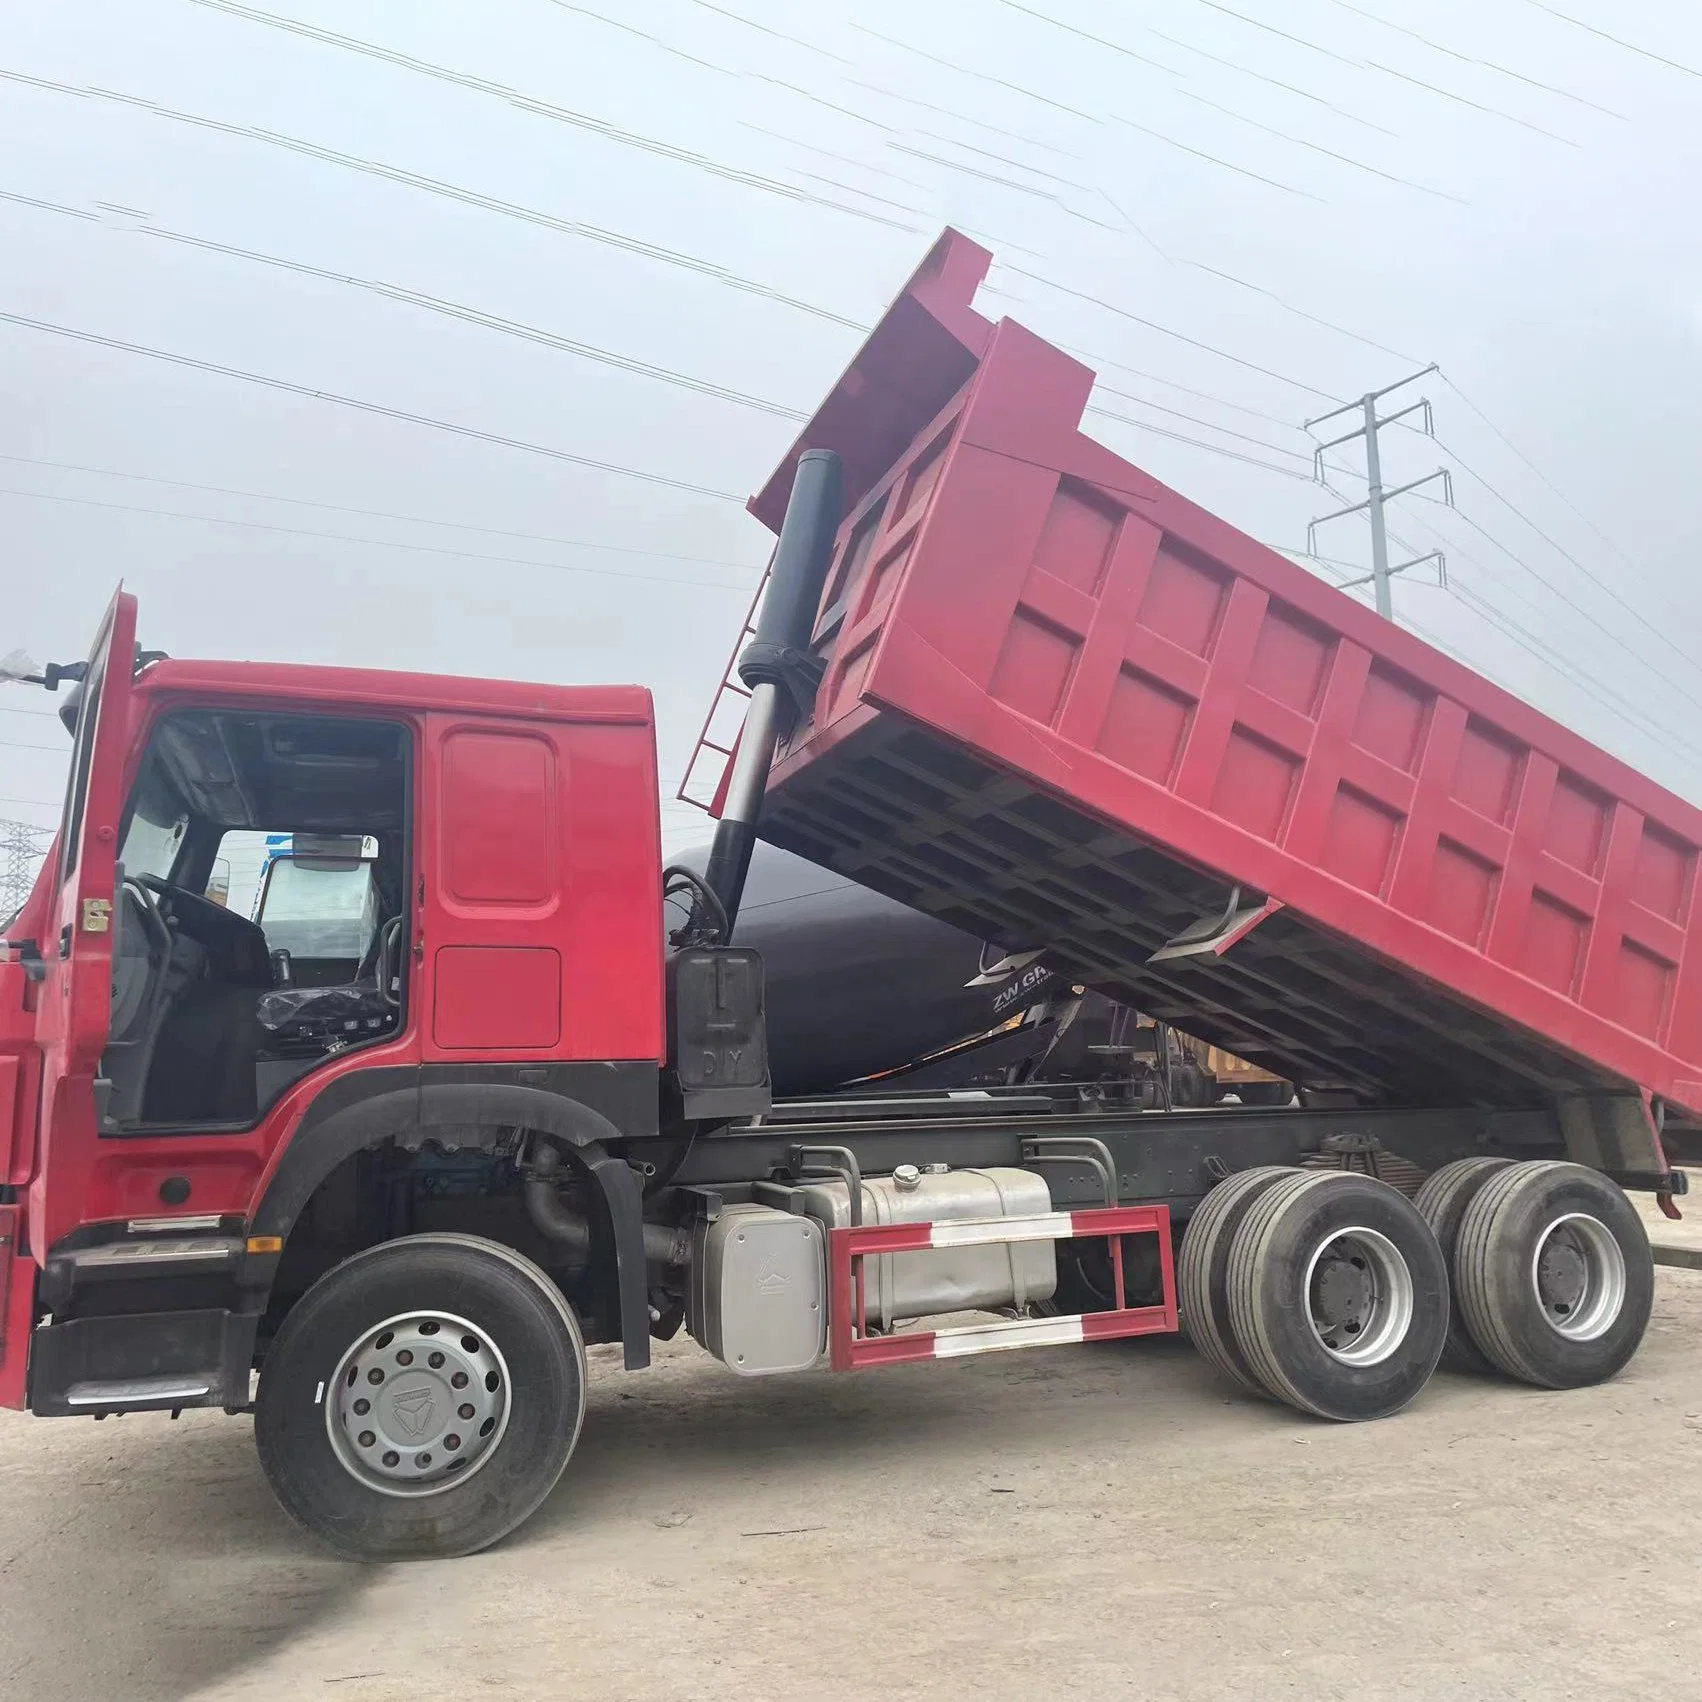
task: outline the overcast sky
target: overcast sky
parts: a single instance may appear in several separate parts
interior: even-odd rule
[[[1412,554],[1446,545],[1451,590],[1419,568],[1397,590],[1397,616],[1690,797],[1702,800],[1702,673],[1690,660],[1702,610],[1702,220],[1702,13],[1666,0],[1069,0],[656,0],[292,1],[286,14],[220,0],[6,0],[0,46],[0,334],[0,651],[79,657],[118,578],[140,594],[143,642],[171,653],[649,685],[657,696],[664,792],[671,794],[766,553],[767,534],[741,509],[943,224],[970,230],[1000,257],[982,304],[1082,353],[1103,377],[1092,432],[1273,546],[1304,550],[1308,520],[1344,504],[1309,481],[1304,419],[1434,361],[1443,369],[1399,396],[1432,400],[1440,445],[1399,427],[1384,432],[1386,483],[1452,466],[1459,513],[1410,497],[1391,523]],[[63,777],[62,736],[33,688],[0,688],[0,816],[50,823]],[[1368,563],[1367,528],[1356,518],[1320,530],[1321,554]],[[666,818],[676,844],[697,831],[678,806]]]

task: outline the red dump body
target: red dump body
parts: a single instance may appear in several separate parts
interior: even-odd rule
[[[751,508],[777,527],[799,449],[830,446],[846,459],[848,512],[815,633],[826,667],[814,714],[776,759],[763,836],[985,938],[1050,949],[1082,979],[1303,1082],[1341,1082],[1412,1104],[1534,1104],[1570,1090],[1652,1092],[1686,1123],[1702,1113],[1702,951],[1695,894],[1702,812],[1154,480],[1078,430],[1094,374],[1012,321],[988,322],[970,304],[991,257],[964,237],[946,233]],[[1192,924],[1205,949],[1151,961]]]

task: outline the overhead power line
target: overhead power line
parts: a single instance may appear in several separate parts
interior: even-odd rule
[[[0,453],[0,462],[62,470],[201,492],[317,509],[361,517],[381,519],[579,549],[748,571],[751,564],[729,559],[639,548],[632,546],[528,532],[391,511],[352,506],[276,493],[196,482],[68,462]],[[13,710],[12,713],[53,714],[49,711]]]
[[[1416,364],[1418,357],[1403,353],[1332,321],[1298,308],[1273,291],[1215,267],[1193,260],[1181,259],[1179,263],[1192,269],[1203,271],[1246,290],[1266,297],[1288,313],[1322,327],[1352,341],[1411,364]]]
[[[541,455],[558,461],[718,500],[740,502],[736,493],[717,490],[650,471],[622,466],[547,446],[282,379],[12,313],[0,312],[0,322],[213,374],[411,424],[421,425],[478,441]]]
[[[1673,734],[1669,728],[1578,669],[1563,653],[1557,650],[1466,588],[1450,583],[1449,594],[1544,663],[1575,687],[1622,719],[1692,762],[1702,762],[1702,750]]]
[[[1502,443],[1505,447],[1531,471],[1558,500],[1604,544],[1628,565],[1634,565],[1632,558],[1562,491],[1543,469],[1522,450],[1459,385],[1446,371],[1439,369],[1439,374],[1458,398]]]
[[[1333,401],[1337,398],[1311,384],[1246,359],[1134,313],[1114,303],[1061,284],[1041,274],[1002,262],[1003,271],[1034,280],[1049,288],[1092,304],[1157,333],[1211,354],[1231,363],[1323,399]]]
[[[1290,418],[1235,402],[1214,393],[1199,390],[1067,344],[1059,343],[1059,347],[1086,363],[1093,365],[1097,372],[1112,371],[1162,386],[1244,415],[1271,423],[1292,431],[1294,427]],[[1128,394],[1106,389],[1107,394]]]
[[[1405,74],[1373,60],[1357,60],[1317,42],[1233,9],[1217,0],[1194,0],[1194,3],[1285,40],[1352,69],[1369,68],[1414,84],[1442,97],[1454,100],[1488,114],[1537,132],[1567,145],[1578,146],[1570,139],[1556,134],[1502,109],[1474,101],[1445,88]]]
[[[799,36],[780,31],[706,0],[687,0],[687,2],[751,30],[797,46],[842,64],[849,65],[855,63],[846,57]]]
[[[1428,433],[1457,467],[1575,569],[1585,579],[1693,672],[1697,664],[1694,652],[1683,647],[1625,597],[1622,589],[1610,585],[1453,450],[1445,441]],[[1523,571],[1542,584],[1549,595],[1559,600],[1623,647],[1642,667],[1650,668],[1646,652],[1631,648],[1602,626],[1601,619],[1554,584],[1551,577],[1537,572],[1467,513],[1460,517]],[[1444,380],[1491,431],[1541,479],[1545,486],[1631,566],[1631,559],[1618,549],[1497,426],[1444,376]],[[1655,675],[1684,693],[1685,688],[1655,669]]]
[[[1152,27],[1147,27],[1147,33],[1268,86],[1275,87],[1320,106],[1345,119],[1398,140],[1398,133],[1350,111],[1318,94],[1246,66]]]
[[[985,158],[1085,193],[1093,193],[1092,187],[1016,159],[1008,155],[993,152],[955,138],[924,130],[914,132],[929,140],[975,153]]]
[[[1032,184],[1023,183],[1015,179],[914,147],[892,139],[886,145],[895,151],[952,171],[1054,204],[1059,204],[1059,196],[1056,191]]]
[[[940,105],[889,89],[857,77],[846,77],[848,83],[891,100],[950,118],[1009,142],[1014,141],[1061,158],[1079,160],[1082,156],[1001,125],[993,125]]]
[[[1652,664],[1646,653],[1602,624],[1601,620],[1554,583],[1551,577],[1539,572],[1467,512],[1456,510],[1458,519],[1531,580],[1542,600],[1521,595],[1503,575],[1494,571],[1447,539],[1450,556],[1475,568],[1494,581],[1539,619],[1551,616],[1557,603],[1580,617],[1590,628],[1593,640],[1611,643],[1636,665],[1636,669],[1702,712],[1702,679],[1688,684]],[[1630,700],[1610,692],[1632,714],[1642,714]],[[1424,527],[1432,538],[1441,538],[1436,527]],[[1512,618],[1503,608],[1500,612],[1508,619]]]
[[[1307,468],[1311,466],[1311,456],[1270,442],[1266,439],[1237,431],[1196,415],[1162,405],[1126,391],[1101,384],[1096,387],[1096,393],[1121,399],[1224,435],[1294,460]],[[1109,417],[1120,419],[1124,416],[1096,407],[1089,407],[1087,413],[1104,413]]]
[[[1247,25],[1283,39],[1354,69],[1362,69],[1362,62],[1343,55],[1309,40],[1221,4],[1219,0],[1195,0],[1196,4],[1204,6],[1215,12],[1228,16]]]
[[[1096,125],[1104,122],[1100,116],[1056,100],[1022,84],[988,73],[979,71],[953,60],[937,56],[908,42],[854,22],[852,27],[863,33],[938,66],[971,79],[1006,89],[1030,100]]]
[[[725,75],[736,77],[741,73],[691,53],[668,42],[656,34],[566,0],[551,0],[560,9],[645,41],[669,55]]]
[[[144,98],[115,91],[78,87],[0,67],[0,79],[68,96],[105,101],[176,122],[282,149],[317,161],[378,178],[705,276],[720,284],[858,331],[867,327],[823,307],[789,295],[699,257],[552,214],[365,157],[346,154],[299,138],[169,108]]]
[[[1051,27],[1110,50],[1122,56],[1173,76],[1184,76],[1187,74],[1111,39],[1080,28],[1020,3],[1020,0],[998,0],[999,4],[1025,15]]]
[[[1545,3],[1545,0],[1526,0],[1531,5],[1551,16],[1632,53],[1692,77],[1702,78],[1702,70],[1619,37]]]
[[[1397,79],[1493,117],[1498,118],[1562,144],[1576,148],[1580,146],[1578,142],[1518,116],[1487,105],[1375,61],[1366,61],[1369,66]]]
[[[1653,666],[1647,655],[1604,626],[1599,618],[1572,597],[1549,576],[1539,572],[1467,512],[1454,507],[1455,516],[1540,587],[1545,597],[1566,607],[1586,621],[1596,635],[1618,646],[1641,670],[1702,710],[1702,699],[1695,687]],[[1479,568],[1488,575],[1489,570],[1416,516],[1413,522],[1423,527],[1431,538],[1447,545],[1450,555]],[[1416,553],[1418,547],[1389,530],[1388,536],[1402,547]],[[1431,438],[1461,469],[1469,472],[1441,439]],[[1628,699],[1618,699],[1630,714],[1642,714]],[[1324,479],[1324,487],[1345,502],[1334,486]],[[1538,604],[1526,603],[1535,612],[1543,613]],[[1500,575],[1494,575],[1498,582],[1505,584]]]
[[[1531,77],[1495,61],[1463,53],[1425,36],[1403,25],[1382,17],[1346,0],[1329,0],[1330,4],[1417,42],[1433,51],[1462,63],[1484,67],[1501,75],[1623,121],[1625,116],[1573,92]]]
[[[1282,466],[1222,445],[1218,445],[1107,409],[1095,407],[1087,409],[1089,413],[1121,423],[1156,436],[1171,439],[1243,464],[1255,466],[1300,483],[1312,484],[1309,473]]]
[[[1353,168],[1388,182],[1394,183],[1460,205],[1471,205],[1465,198],[1400,175],[1387,172],[1360,159],[1273,127],[1187,89],[1179,89],[1178,93],[1263,132],[1295,145],[1337,160]]]
[[[218,254],[340,284],[555,349],[579,358],[792,421],[803,421],[809,416],[800,410],[585,343],[527,324],[378,280],[366,279],[299,261],[152,226],[142,226],[139,233]]]
[[[329,531],[221,516],[195,514],[89,498],[0,487],[0,495],[54,503],[329,541],[475,561],[631,581],[737,592],[748,596],[751,583],[731,584],[725,581],[650,574],[499,555],[412,542],[365,537]]]
[[[1696,652],[1683,647],[1658,625],[1638,611],[1634,605],[1626,601],[1622,590],[1610,586],[1574,554],[1545,531],[1520,508],[1454,453],[1448,446],[1437,439],[1438,443],[1463,471],[1617,606],[1622,608],[1650,635],[1692,669],[1696,667]]]
[[[520,110],[594,134],[612,143],[665,158],[755,190],[799,202],[811,202],[850,216],[904,230],[912,229],[864,209],[854,208],[660,140],[625,130],[607,121],[527,95],[506,86],[339,33],[238,4],[236,0],[190,0],[194,4],[395,66],[414,74],[452,84],[501,101]]]
[[[1448,588],[1457,600],[1482,605],[1475,611],[1507,631],[1508,635],[1595,701],[1641,726],[1644,731],[1695,761],[1702,762],[1702,748],[1693,748],[1674,736],[1670,728],[1660,718],[1583,669],[1568,655],[1499,606],[1486,603],[1479,597],[1462,597],[1458,579],[1451,575]],[[1552,595],[1552,587],[1489,533],[1463,513],[1459,516]],[[1494,578],[1497,584],[1511,590],[1506,581],[1455,545],[1449,545],[1453,557]],[[1697,701],[1684,686],[1648,667],[1645,659],[1640,673],[1649,673],[1683,697]],[[1539,620],[1551,613],[1550,609],[1515,593],[1517,600]],[[1409,540],[1396,538],[1403,548],[1417,549]],[[1424,526],[1431,537],[1439,537],[1434,527]],[[1624,646],[1633,657],[1639,654]]]
[[[1205,152],[1153,128],[1139,123],[1121,114],[1114,114],[1115,121],[1127,127],[1178,150],[1247,178],[1294,195],[1326,204],[1323,198],[1308,191]]]
[[[1479,598],[1461,596],[1457,579],[1451,575],[1447,589],[1456,599],[1586,695],[1621,718],[1638,724],[1640,729],[1691,761],[1702,762],[1702,752],[1674,739],[1670,731],[1627,698],[1584,673],[1568,657],[1505,612]],[[1417,552],[1419,545],[1391,530],[1388,536],[1403,549]],[[1450,544],[1450,554],[1481,569],[1482,564]],[[1409,620],[1405,623],[1433,642],[1441,642],[1428,630]],[[1346,500],[1342,493],[1326,479],[1323,486],[1340,500]],[[1477,662],[1460,657],[1467,665],[1482,672]],[[1439,537],[1434,528],[1423,527],[1431,537]]]
[[[774,290],[702,259],[568,220],[369,159],[346,155],[300,139],[165,108],[141,98],[108,91],[92,91],[0,69],[0,77],[67,95],[108,100],[166,118],[275,146],[327,163],[379,177],[480,208],[697,272],[726,286],[764,297],[853,330],[867,332],[868,326],[852,318]],[[1031,272],[1024,274],[1051,287],[1094,303],[1156,331],[1317,396],[1328,393],[1153,322]],[[1267,291],[1262,291],[1289,311],[1313,320],[1355,340],[1368,341],[1355,332],[1305,313]],[[94,217],[85,211],[20,197],[31,204],[84,219]],[[1208,398],[1275,421],[1278,417],[1217,398]],[[1168,380],[1152,379],[1188,393],[1206,395]],[[865,169],[879,170],[843,155],[830,155]],[[1220,271],[1219,275],[1250,289],[1260,288]],[[1017,251],[1020,246],[994,240],[1001,249]],[[1120,363],[1105,361],[1105,365],[1125,370]],[[958,118],[943,108],[928,107]],[[829,155],[831,150],[811,149]]]

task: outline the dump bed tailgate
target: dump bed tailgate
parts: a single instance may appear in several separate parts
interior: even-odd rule
[[[813,640],[826,665],[814,712],[778,754],[768,792],[763,836],[965,929],[1012,946],[1046,946],[1084,980],[1300,1081],[1344,1083],[1412,1103],[1532,1104],[1560,1092],[1648,1090],[1688,1114],[1702,1112],[1702,973],[1694,895],[1701,812],[1122,460],[1078,430],[1094,374],[1012,321],[987,322],[970,305],[989,256],[948,232],[890,311],[752,509],[777,526],[798,450],[832,446],[846,458],[850,503]]]

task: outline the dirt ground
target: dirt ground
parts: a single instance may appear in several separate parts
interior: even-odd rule
[[[1182,1343],[1155,1340],[1003,1355],[839,1377],[741,1381],[680,1342],[647,1374],[626,1377],[601,1349],[583,1443],[561,1486],[530,1524],[492,1552],[467,1561],[362,1569],[324,1557],[277,1512],[255,1466],[248,1421],[212,1416],[62,1423],[0,1413],[0,1696],[11,1702],[217,1698],[419,1702],[439,1698],[658,1699],[1143,1697],[1234,1701],[1529,1698],[1692,1702],[1702,1691],[1690,1654],[1702,1562],[1702,1273],[1662,1271],[1650,1337],[1629,1371],[1608,1387],[1558,1394],[1443,1376],[1400,1418],[1342,1429],[1228,1394]]]

